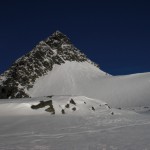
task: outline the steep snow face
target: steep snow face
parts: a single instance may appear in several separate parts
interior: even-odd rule
[[[91,82],[96,79],[98,80],[101,77],[105,77],[106,75],[106,73],[100,70],[100,69],[88,62],[70,62],[68,61],[61,65],[55,65],[53,69],[53,71],[49,71],[46,76],[41,77],[36,80],[34,85],[33,88],[29,89],[28,93],[31,97],[35,97],[53,95],[81,95],[83,90],[81,87],[83,84],[88,87],[89,87],[89,82]]]

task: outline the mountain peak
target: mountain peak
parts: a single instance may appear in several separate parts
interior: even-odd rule
[[[96,63],[91,62],[86,56],[86,55],[82,53],[73,45],[68,37],[59,31],[56,31],[49,37],[47,39],[40,42],[33,48],[34,49],[17,60],[15,62],[11,67],[0,76],[0,98],[14,98],[29,97],[27,90],[28,91],[31,87],[32,88],[37,78],[39,78],[46,75],[48,72],[53,71],[53,68],[58,65],[66,64],[66,62],[71,62],[69,63],[75,62],[79,63],[86,62],[92,65],[92,66]]]
[[[46,43],[51,46],[52,45],[57,45],[68,44],[72,44],[70,40],[66,35],[61,32],[57,30],[58,31],[56,31],[50,36],[45,40]]]
[[[53,36],[64,35],[63,33],[58,30],[57,30],[52,34]]]

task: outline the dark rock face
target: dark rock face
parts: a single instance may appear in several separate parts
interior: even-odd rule
[[[12,98],[28,97],[29,97],[23,90],[19,90],[19,92],[17,87],[7,86],[2,86],[4,87],[0,86],[0,98],[4,98],[3,99],[11,97]],[[15,95],[13,94],[16,93]]]
[[[71,105],[67,104],[66,103],[65,108],[69,108],[70,106]]]
[[[76,111],[76,108],[74,107],[71,109],[74,111]]]
[[[63,113],[61,114],[65,114],[65,110],[63,108],[61,112]]]
[[[71,104],[76,105],[75,101],[72,99],[70,101]]]
[[[55,114],[55,110],[52,103],[52,100],[48,100],[50,101],[40,101],[40,103],[36,105],[32,105],[31,108],[35,110],[46,107],[46,106],[50,106],[46,109],[45,110],[45,111],[51,113],[51,114]]]
[[[52,70],[55,64],[60,65],[64,63],[66,62],[64,61],[74,61],[81,62],[88,61],[92,63],[87,57],[76,48],[74,46],[70,41],[65,35],[58,31],[56,31],[56,32],[51,35],[53,36],[48,37],[46,40],[42,41],[37,45],[36,45],[34,49],[27,54],[18,59],[10,68],[10,69],[3,73],[0,77],[0,98],[18,98],[29,97],[28,93],[26,92],[31,88],[32,88],[34,83],[36,79],[42,76],[47,74],[47,72]]]
[[[92,105],[92,110],[95,111],[95,109]]]

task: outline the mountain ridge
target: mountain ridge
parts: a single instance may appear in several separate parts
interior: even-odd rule
[[[27,90],[28,90],[33,87],[33,85],[36,79],[47,74],[47,72],[52,70],[54,65],[59,65],[63,64],[67,61],[85,62],[86,61],[89,63],[97,67],[99,66],[87,58],[85,54],[81,53],[79,49],[78,49],[73,45],[68,37],[59,31],[56,31],[50,36],[44,40],[39,42],[30,52],[21,57],[15,61],[11,67],[0,76],[0,98],[12,98],[31,97],[27,94]]]

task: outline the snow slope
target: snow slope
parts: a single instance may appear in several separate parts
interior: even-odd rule
[[[47,75],[41,77],[37,79],[36,80],[34,85],[33,88],[29,89],[28,93],[31,97],[35,97],[53,95],[82,95],[93,98],[100,99],[104,100],[105,101],[110,105],[114,107],[126,107],[141,106],[150,105],[150,98],[149,100],[150,94],[150,73],[146,73],[130,75],[122,76],[112,76],[108,75],[95,66],[87,62],[69,62],[69,61],[64,64],[60,65],[55,65],[55,66],[52,71],[48,72]]]
[[[49,71],[47,75],[41,77],[36,80],[34,85],[33,88],[29,89],[29,90],[28,94],[32,97],[46,96],[51,95],[82,95],[82,90],[80,87],[81,83],[82,84],[88,83],[87,84],[94,79],[98,79],[100,77],[106,76],[106,73],[100,70],[99,68],[88,62],[70,62],[68,61],[64,63],[66,64],[59,65],[55,65],[52,71]]]
[[[141,106],[150,105],[150,81],[150,73],[143,73],[141,74],[137,74],[122,76],[111,76],[102,78],[98,80],[93,80],[93,81],[89,83],[90,87],[91,90],[85,87],[83,93],[85,93],[86,96],[91,96],[89,97],[97,98],[101,99],[105,101],[110,105],[114,107],[126,107]]]
[[[44,97],[28,99],[0,100],[0,149],[3,150],[70,150],[121,150],[125,150],[129,149],[136,150],[148,150],[150,146],[149,140],[150,138],[150,118],[149,113],[144,113],[140,114],[133,111],[118,109],[109,108],[104,101],[92,99],[82,96],[77,97],[69,96],[54,96],[52,97]],[[37,105],[41,101],[46,101],[51,100],[49,99],[53,100],[54,107],[56,110],[56,114],[52,114],[44,110],[47,108],[33,109],[30,107],[33,105]],[[76,104],[76,105],[71,104],[70,107],[66,112],[66,114],[61,114],[60,111],[66,104],[70,104],[72,98]],[[75,107],[79,108],[75,111],[72,111],[70,108]],[[89,109],[94,105],[95,111]]]

